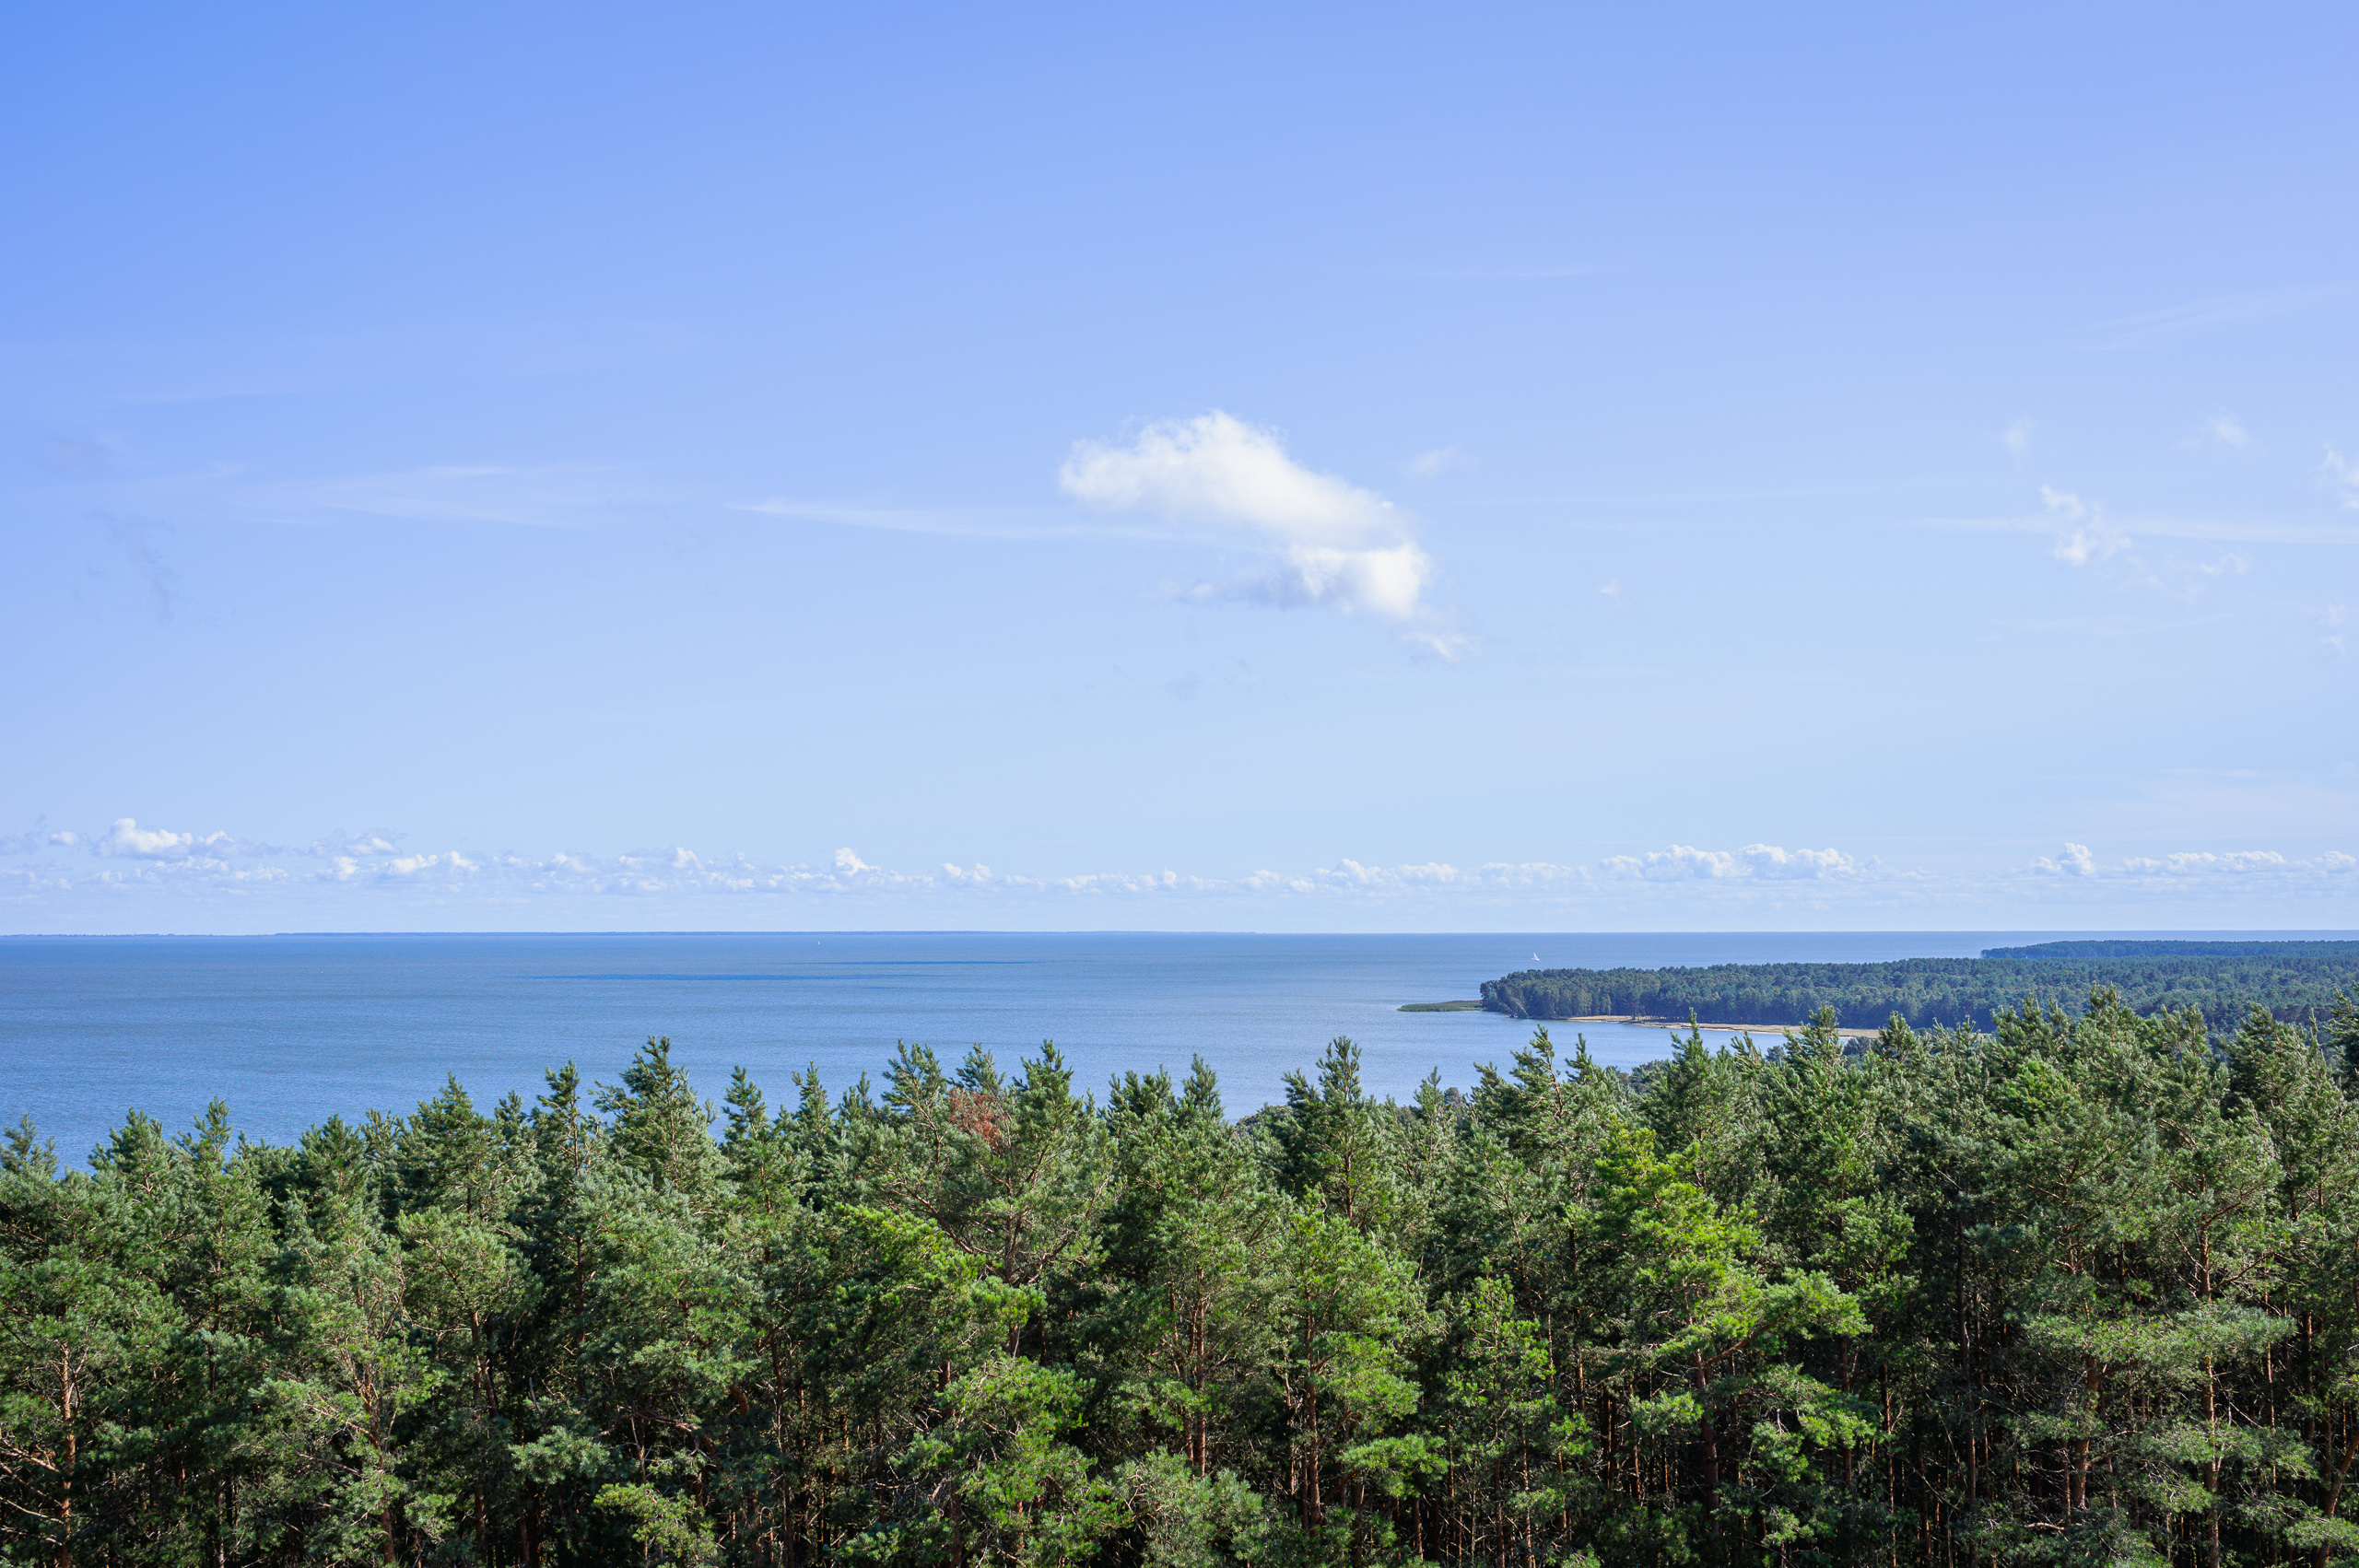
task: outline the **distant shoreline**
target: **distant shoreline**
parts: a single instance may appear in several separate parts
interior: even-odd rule
[[[1648,1015],[1588,1015],[1559,1018],[1531,1018],[1533,1023],[1615,1024],[1644,1027],[1660,1027],[1673,1033],[1690,1027],[1690,1020]],[[1407,1012],[1435,1012],[1486,1010],[1486,1004],[1477,999],[1403,1004],[1397,1011]],[[1698,1030],[1719,1033],[1784,1032],[1803,1027],[1800,1023],[1792,1025],[1696,1022],[1692,1025]],[[1836,1032],[1846,1039],[1873,1039],[1883,1032],[1879,1029],[1843,1026]]]
[[[1539,1023],[1613,1023],[1645,1027],[1661,1027],[1674,1033],[1691,1027],[1691,1020],[1643,1015],[1590,1015],[1559,1019],[1533,1019]],[[1701,1031],[1736,1033],[1786,1032],[1802,1030],[1805,1024],[1730,1024],[1697,1020],[1692,1026]],[[1874,1039],[1883,1032],[1879,1029],[1840,1026],[1836,1032],[1843,1038]]]

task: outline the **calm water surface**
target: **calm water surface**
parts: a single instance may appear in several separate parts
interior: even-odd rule
[[[455,1073],[483,1106],[512,1089],[535,1095],[547,1068],[572,1059],[588,1078],[613,1081],[648,1035],[670,1035],[675,1056],[715,1097],[742,1063],[775,1103],[792,1098],[789,1072],[816,1064],[831,1093],[882,1071],[898,1038],[931,1043],[950,1061],[980,1042],[1012,1072],[1018,1058],[1053,1037],[1090,1089],[1126,1069],[1183,1071],[1199,1053],[1216,1070],[1232,1116],[1282,1097],[1282,1073],[1311,1063],[1330,1036],[1347,1033],[1363,1046],[1369,1090],[1406,1097],[1430,1071],[1462,1086],[1477,1061],[1502,1061],[1529,1036],[1531,1025],[1487,1012],[1400,1013],[1401,1002],[1476,997],[1481,981],[1523,967],[1805,960],[1856,961],[1973,953],[2041,933],[1903,933],[1327,936],[959,933],[0,938],[0,1120],[29,1114],[67,1160],[79,1160],[134,1106],[177,1129],[218,1096],[250,1136],[281,1141],[336,1112],[405,1111]],[[1600,1060],[1628,1067],[1667,1053],[1661,1030],[1593,1024],[1583,1031]]]

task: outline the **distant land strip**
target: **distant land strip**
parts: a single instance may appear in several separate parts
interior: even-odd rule
[[[2077,1015],[2095,989],[2110,986],[2139,1014],[2201,1012],[2212,1031],[2234,1032],[2255,1006],[2287,1024],[2320,1020],[2359,1004],[2359,941],[2092,941],[1986,950],[1982,956],[1912,959],[1876,963],[1782,963],[1683,967],[1526,970],[1482,984],[1482,1004],[1486,1010],[1538,1021],[1633,1023],[1684,1027],[1688,1017],[1716,1019],[1707,1029],[1792,1028],[1829,1007],[1847,1035],[1872,1035],[1896,1015],[1917,1028],[1994,1028],[1997,1016],[2029,1002]],[[1417,1005],[1417,1011],[1461,1010],[1461,1003]]]

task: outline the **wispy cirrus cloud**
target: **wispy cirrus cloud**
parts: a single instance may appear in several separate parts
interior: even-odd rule
[[[52,848],[71,848],[82,843],[81,836],[70,830],[48,830],[38,826],[18,835],[0,836],[0,855],[25,855],[37,853]]]
[[[2320,471],[2338,493],[2341,506],[2347,509],[2359,509],[2359,463],[2346,458],[2339,449],[2329,445]]]
[[[2199,435],[2200,440],[2217,447],[2234,451],[2250,451],[2258,444],[2243,421],[2231,412],[2222,410],[2202,422]]]
[[[2250,544],[2277,544],[2338,545],[2359,544],[2359,524],[2264,518],[2206,518],[2142,514],[2123,520],[2108,508],[2076,492],[2042,484],[2039,509],[2005,516],[1919,518],[1906,526],[1947,531],[2034,534],[2062,543],[2093,522],[2137,540],[2163,540]],[[2353,497],[2359,497],[2359,462],[2346,464],[2331,448],[2318,473],[2330,485],[2352,484]],[[2359,510],[2359,498],[2350,504]]]
[[[116,546],[150,575],[164,574],[157,593],[171,592],[170,569],[154,556],[157,543],[170,529],[136,521],[155,514],[232,517],[279,524],[312,526],[385,521],[542,529],[595,529],[650,521],[678,506],[704,504],[695,493],[616,465],[445,462],[358,473],[278,475],[229,462],[171,470],[138,467],[74,477],[73,499],[98,508],[87,515],[108,526]]]
[[[1449,473],[1472,470],[1479,466],[1475,458],[1461,448],[1452,445],[1421,451],[1403,464],[1403,472],[1413,478],[1429,480]]]
[[[2083,500],[2080,497],[2042,485],[2041,495],[2048,512],[2059,521],[2059,533],[2050,554],[2070,565],[2081,568],[2129,551],[2133,543],[2129,535],[2104,515],[2102,509]]]
[[[71,480],[86,480],[105,476],[118,467],[123,456],[118,441],[104,436],[81,433],[53,435],[37,449],[36,461],[48,473]]]
[[[370,474],[276,481],[232,487],[230,496],[241,509],[295,521],[364,517],[417,521],[539,528],[580,527],[645,513],[655,504],[642,486],[619,471],[586,465],[521,465],[476,463],[439,465]]]
[[[1107,520],[1077,521],[1070,509],[1042,506],[984,505],[910,506],[851,499],[815,499],[780,497],[741,505],[734,509],[790,520],[911,533],[981,539],[1034,540],[1106,536],[1139,539],[1164,539],[1172,536],[1167,528],[1122,524]]]
[[[1406,642],[1446,658],[1459,657],[1467,646],[1425,603],[1435,565],[1417,542],[1410,517],[1380,495],[1296,462],[1275,433],[1217,410],[1195,418],[1150,424],[1126,445],[1079,441],[1059,473],[1061,489],[1087,507],[1112,513],[1144,513],[1273,556],[1273,567],[1240,578],[1191,584],[1180,595],[1196,603],[1236,599],[1284,607],[1323,605],[1373,615],[1394,624]]]
[[[2208,297],[2101,323],[2082,333],[2078,345],[2083,349],[2116,350],[2144,346],[2199,333],[2249,327],[2359,301],[2359,283],[2346,282],[2281,287]]]
[[[145,520],[99,514],[98,520],[105,524],[111,542],[145,585],[152,615],[159,626],[170,623],[177,603],[179,574],[162,553],[161,541],[168,529]]]
[[[504,313],[492,319],[405,323],[382,330],[275,335],[247,332],[111,338],[22,339],[0,345],[0,367],[22,383],[41,385],[72,403],[167,404],[274,397],[416,380],[540,376],[669,357],[694,349],[701,336],[684,324],[651,318],[518,320]]]

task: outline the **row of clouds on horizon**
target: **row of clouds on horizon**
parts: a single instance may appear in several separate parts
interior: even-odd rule
[[[407,849],[394,832],[340,833],[297,848],[229,835],[149,827],[124,816],[99,833],[38,827],[0,840],[0,899],[25,905],[76,893],[164,891],[224,894],[392,890],[522,900],[540,895],[699,896],[812,895],[902,901],[931,895],[1015,899],[1446,899],[1606,902],[1688,893],[1708,897],[1839,900],[1865,895],[1935,898],[1973,887],[2041,899],[2059,890],[2134,886],[2231,887],[2307,895],[2359,895],[2359,857],[2332,849],[2304,860],[2271,850],[2195,850],[2105,860],[2083,843],[1975,879],[1895,866],[1833,848],[1791,848],[1758,843],[1726,850],[1683,845],[1586,862],[1496,861],[1463,867],[1438,860],[1389,866],[1344,860],[1303,872],[1262,870],[1225,877],[1165,871],[1034,874],[952,862],[917,871],[873,864],[847,847],[823,863],[775,863],[742,854],[713,857],[678,847],[603,856]]]

